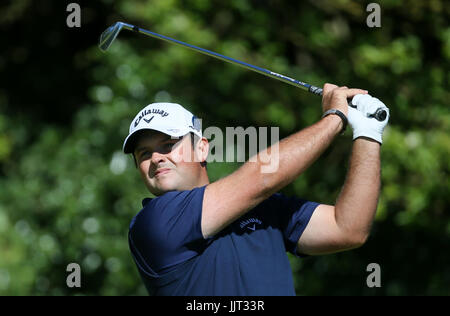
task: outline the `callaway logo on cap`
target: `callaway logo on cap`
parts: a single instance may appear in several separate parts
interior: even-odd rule
[[[158,131],[174,137],[181,137],[191,132],[202,138],[201,125],[200,120],[180,105],[175,103],[152,103],[139,112],[130,124],[129,133],[124,142],[123,147],[124,153],[132,153],[132,137],[137,131],[149,129]]]

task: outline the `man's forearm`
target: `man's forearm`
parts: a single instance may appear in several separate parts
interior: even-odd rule
[[[364,242],[369,234],[371,225],[376,211],[380,189],[380,144],[375,141],[359,138],[354,141],[350,162],[350,166],[343,188],[335,206],[335,211],[336,221],[339,227],[348,233],[357,240]]]
[[[270,195],[279,190],[294,180],[316,160],[331,143],[334,138],[340,131],[342,127],[342,121],[337,115],[329,115],[313,125],[306,128],[280,141],[278,145],[278,152],[279,166],[276,172],[261,174],[262,179],[266,191],[266,195]],[[268,148],[269,152],[272,148]]]
[[[316,160],[329,145],[342,127],[341,119],[335,115],[329,115],[315,124],[280,141],[276,150],[272,146],[258,153],[255,163],[251,159],[230,175],[210,184],[206,187],[203,200],[202,223],[202,233],[204,237],[212,236],[286,185],[291,182],[312,163]],[[278,169],[270,173],[261,173],[264,159],[259,155],[271,156],[273,160],[272,151],[277,150]]]

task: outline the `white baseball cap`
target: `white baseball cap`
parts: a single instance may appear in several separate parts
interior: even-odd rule
[[[180,137],[192,132],[201,138],[202,136],[200,120],[182,106],[175,103],[153,103],[148,105],[138,113],[130,124],[129,133],[124,142],[123,147],[124,154],[132,153],[134,149],[133,135],[140,130],[155,130],[174,137]]]

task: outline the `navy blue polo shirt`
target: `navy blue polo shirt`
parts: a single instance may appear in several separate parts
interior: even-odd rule
[[[315,209],[320,204],[293,197],[287,197],[278,193],[271,196],[216,235],[207,239],[203,238],[201,230],[201,219],[203,198],[205,186],[186,191],[172,191],[153,199],[143,199],[143,208],[131,221],[129,233],[129,244],[131,252],[145,286],[151,295],[191,295],[208,296],[213,295],[234,296],[239,295],[250,296],[295,295],[292,272],[286,251],[297,256],[296,244],[307,225]]]

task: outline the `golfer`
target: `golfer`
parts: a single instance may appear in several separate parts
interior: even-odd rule
[[[142,210],[132,219],[129,230],[129,244],[132,255],[144,283],[151,295],[199,295],[250,296],[295,295],[292,272],[286,251],[298,257],[333,253],[361,247],[368,237],[377,206],[380,189],[380,151],[383,130],[389,120],[389,111],[383,103],[363,90],[325,84],[323,88],[323,117],[314,124],[281,140],[278,144],[278,171],[269,173],[261,173],[262,159],[247,162],[234,172],[210,184],[206,164],[209,148],[207,139],[203,137],[194,116],[180,105],[171,103],[156,103],[146,106],[131,122],[129,134],[124,143],[123,152],[132,154],[145,185],[156,198],[144,198]],[[353,146],[347,176],[335,205],[327,205],[297,197],[287,197],[277,192],[301,175],[346,127],[348,122],[353,131]],[[370,117],[380,106],[388,112],[387,118],[382,122]],[[272,146],[256,155],[270,154]],[[354,108],[348,106],[347,98],[353,98]]]

